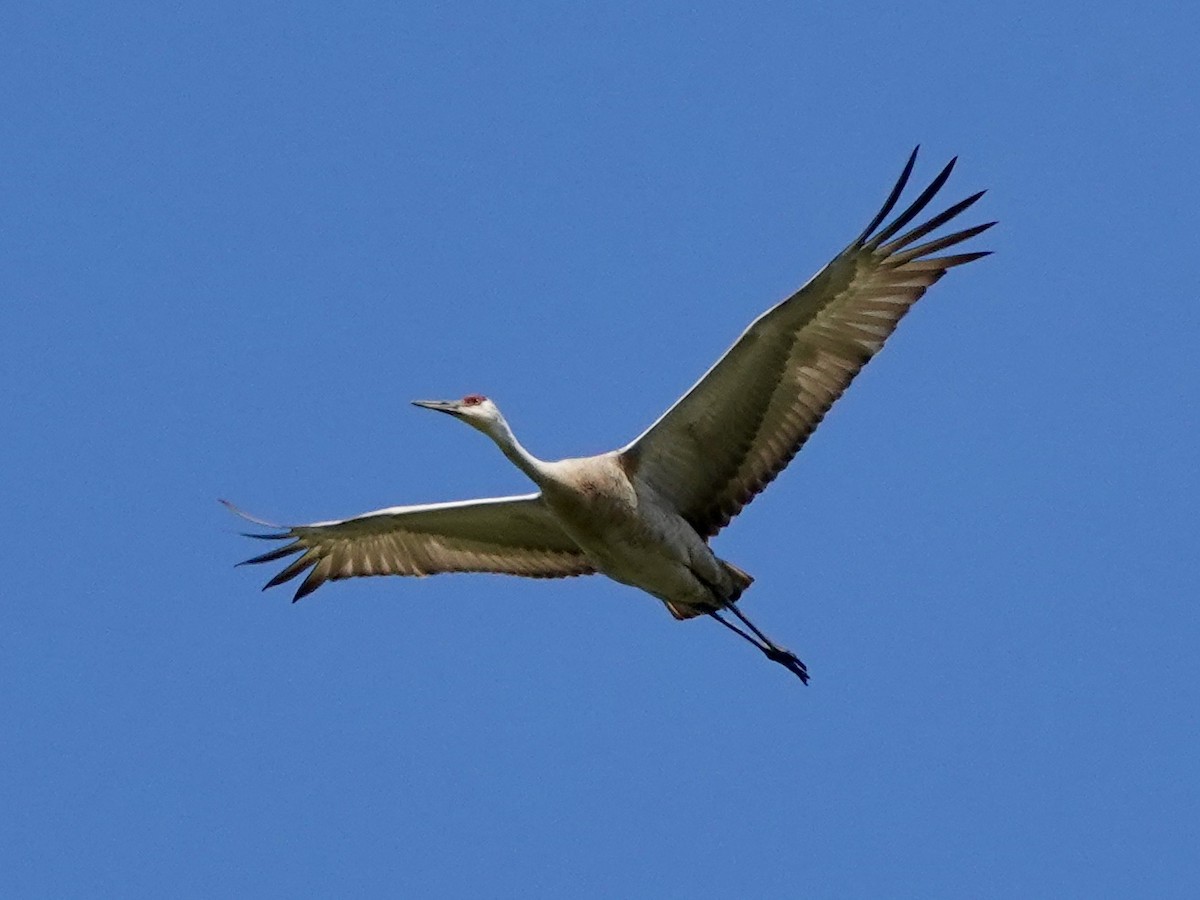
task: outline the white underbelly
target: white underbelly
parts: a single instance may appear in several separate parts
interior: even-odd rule
[[[710,591],[696,575],[697,569],[708,576],[710,585],[720,567],[706,545],[684,522],[617,514],[599,515],[594,509],[573,515],[571,509],[558,516],[564,527],[602,573],[615,580],[641,589],[665,601],[692,604],[705,604],[711,600]]]
[[[658,597],[673,598],[690,592],[695,579],[684,561],[676,558],[663,546],[648,546],[633,542],[626,542],[619,539],[592,543],[585,540],[579,542],[601,573],[613,579],[642,589]]]

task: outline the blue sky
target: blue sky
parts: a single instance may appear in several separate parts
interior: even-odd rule
[[[4,604],[0,643],[0,894],[38,896],[1193,896],[1200,879],[1197,501],[1199,367],[1196,8],[1191,5],[917,3],[852,6],[669,4],[24,4],[1,12],[0,269]],[[979,243],[997,255],[950,274],[912,313],[787,472],[717,540],[718,552],[757,576],[744,608],[810,665],[809,689],[707,620],[677,624],[653,600],[600,578],[534,583],[495,576],[332,584],[298,605],[234,563],[255,551],[215,499],[223,495],[270,519],[309,522],[391,505],[526,491],[522,478],[483,437],[407,401],[480,392],[496,398],[527,447],[545,458],[598,452],[629,440],[690,385],[756,314],[805,280],[868,221],[918,141],[922,181],[958,153],[948,201],[987,186],[978,217],[1002,222]]]

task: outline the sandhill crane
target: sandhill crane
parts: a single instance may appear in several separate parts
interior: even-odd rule
[[[301,554],[267,583],[264,590],[308,573],[293,597],[297,601],[330,580],[373,575],[424,575],[448,572],[486,572],[552,578],[601,573],[653,595],[679,620],[707,614],[808,683],[806,665],[752,624],[736,603],[753,578],[713,553],[708,542],[786,466],[861,368],[879,350],[904,314],[947,270],[988,255],[986,251],[930,256],[984,232],[991,222],[922,243],[916,243],[972,206],[985,192],[976,193],[896,238],[897,233],[920,214],[947,180],[957,159],[952,159],[912,204],[878,232],[908,183],[917,156],[914,150],[882,208],[858,237],[797,292],[758,317],[705,375],[638,438],[620,449],[592,457],[543,462],[525,450],[492,400],[475,393],[456,401],[416,401],[417,406],[446,413],[483,432],[540,490],[526,495],[382,509],[345,520],[279,527],[231,509],[253,522],[279,530],[250,537],[291,541],[242,564],[268,563]]]

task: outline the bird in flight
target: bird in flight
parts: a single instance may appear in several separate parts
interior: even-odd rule
[[[984,192],[974,194],[900,234],[922,213],[947,180],[956,162],[953,158],[904,211],[884,225],[908,183],[918,152],[914,150],[883,206],[862,233],[799,290],[758,317],[704,376],[641,435],[620,449],[590,457],[545,461],[526,451],[493,401],[476,393],[454,401],[415,401],[417,406],[445,413],[486,434],[539,490],[525,495],[380,509],[348,519],[279,527],[245,514],[223,500],[235,513],[274,531],[247,536],[288,542],[242,564],[272,563],[298,554],[263,589],[279,585],[307,573],[293,597],[297,601],[328,581],[372,575],[420,576],[450,572],[489,572],[540,578],[556,578],[600,573],[655,596],[677,620],[709,616],[808,683],[808,670],[795,654],[773,641],[747,618],[737,602],[753,580],[745,571],[715,555],[709,543],[790,461],[863,366],[878,352],[906,312],[947,270],[986,256],[988,251],[935,255],[989,229],[993,221],[920,242],[974,204]]]

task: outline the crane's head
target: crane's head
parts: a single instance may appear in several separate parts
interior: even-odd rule
[[[470,394],[460,400],[450,401],[412,401],[415,406],[443,412],[454,416],[487,434],[492,434],[494,427],[504,422],[497,406],[487,397],[477,394]]]

